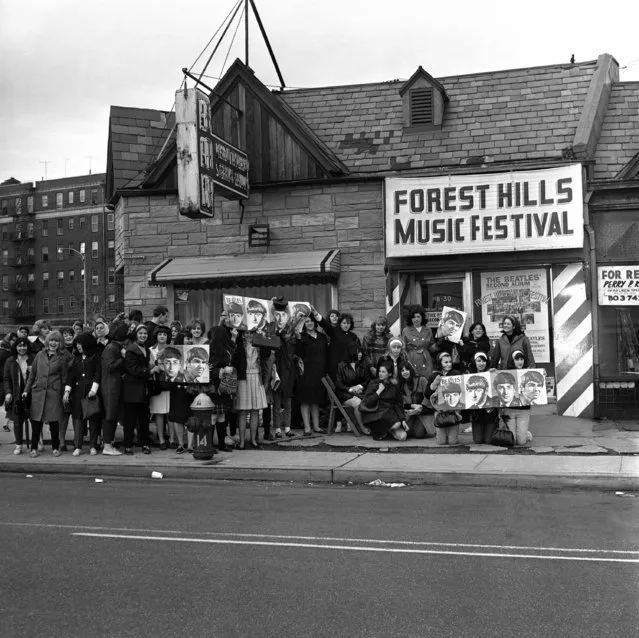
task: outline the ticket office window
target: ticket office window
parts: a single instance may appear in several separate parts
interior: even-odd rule
[[[421,293],[421,303],[426,312],[427,324],[434,331],[438,326],[442,311],[445,306],[469,312],[465,332],[468,328],[468,322],[472,320],[469,303],[470,287],[469,277],[463,275],[457,276],[435,277],[420,280],[419,285]]]
[[[636,378],[639,373],[639,307],[619,307],[599,306],[599,342],[600,375],[606,377],[626,376]]]

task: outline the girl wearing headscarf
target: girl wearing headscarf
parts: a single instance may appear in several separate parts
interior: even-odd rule
[[[512,352],[519,350],[524,353],[527,363],[527,367],[534,367],[535,363],[534,357],[530,343],[528,339],[523,332],[519,320],[514,316],[505,316],[502,322],[502,334],[496,343],[492,356],[492,367],[498,369],[505,370],[509,368]]]
[[[31,447],[30,457],[38,456],[38,444],[42,431],[43,423],[48,421],[50,429],[53,456],[60,457],[60,447],[59,424],[65,419],[62,400],[64,383],[67,377],[70,360],[64,349],[60,332],[56,330],[48,333],[42,350],[35,356],[29,376],[22,396],[23,400],[30,397],[31,401],[30,413],[32,426]]]
[[[399,366],[409,359],[404,348],[404,341],[398,337],[391,337],[388,343],[388,347],[387,351],[382,359],[387,360],[392,364],[391,376],[393,380],[398,381],[399,379]],[[380,366],[378,360],[376,367]]]
[[[63,398],[63,402],[70,405],[73,422],[74,434],[74,447],[73,456],[80,456],[87,423],[83,417],[82,400],[87,399],[98,401],[97,397],[101,376],[101,362],[96,339],[91,333],[82,333],[74,338],[74,347],[76,352],[69,366]],[[97,414],[89,419],[90,455],[96,455],[98,447],[98,438],[101,432],[101,415]]]
[[[410,306],[407,320],[407,325],[402,332],[402,339],[405,346],[407,358],[411,363],[419,376],[428,377],[433,369],[433,360],[431,355],[437,352],[431,328],[426,325],[425,310],[420,306]]]
[[[22,447],[24,439],[24,427],[28,428],[29,406],[22,398],[34,357],[30,351],[30,342],[25,336],[17,339],[12,348],[12,355],[5,362],[3,372],[3,380],[4,398],[7,419],[13,421],[15,440],[14,454],[18,455],[22,453]]]

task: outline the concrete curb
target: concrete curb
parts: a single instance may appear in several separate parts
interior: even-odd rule
[[[349,469],[345,466],[330,468],[272,468],[226,467],[215,462],[191,467],[177,467],[173,465],[155,464],[151,467],[147,465],[114,465],[110,466],[64,465],[52,462],[35,464],[16,462],[9,464],[0,464],[0,474],[62,475],[71,476],[151,479],[151,471],[161,472],[164,480],[195,480],[214,481],[218,480],[290,482],[299,483],[327,483],[364,485],[378,479],[388,483],[405,483],[412,485],[459,487],[493,487],[523,489],[583,489],[639,491],[639,477],[619,475],[578,476],[569,474],[543,474],[472,472],[456,471],[414,471]]]

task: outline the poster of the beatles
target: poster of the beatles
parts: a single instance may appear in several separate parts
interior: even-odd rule
[[[168,382],[179,383],[209,383],[209,345],[167,345],[157,356],[157,364],[165,371]]]
[[[276,309],[271,300],[257,298],[223,294],[223,306],[233,326],[240,330],[259,331],[268,331],[268,327],[275,331],[279,331],[285,328],[288,323],[292,321],[296,324],[303,320],[311,313],[309,302],[288,302],[286,308]]]
[[[501,407],[516,407],[542,405],[547,404],[546,382],[543,369],[515,369],[511,370],[497,370],[467,374],[440,376],[441,382],[431,401],[435,409],[444,411]]]

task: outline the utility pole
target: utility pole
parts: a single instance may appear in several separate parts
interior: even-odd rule
[[[44,172],[45,170],[44,179],[46,182],[47,178],[47,168],[50,161],[41,161],[38,163],[43,164],[44,164]]]
[[[89,156],[85,156],[85,158],[89,159],[89,174],[93,173],[92,172],[92,155],[87,155]]]
[[[249,68],[249,0],[245,0],[245,8],[244,12],[245,18],[245,65]]]

